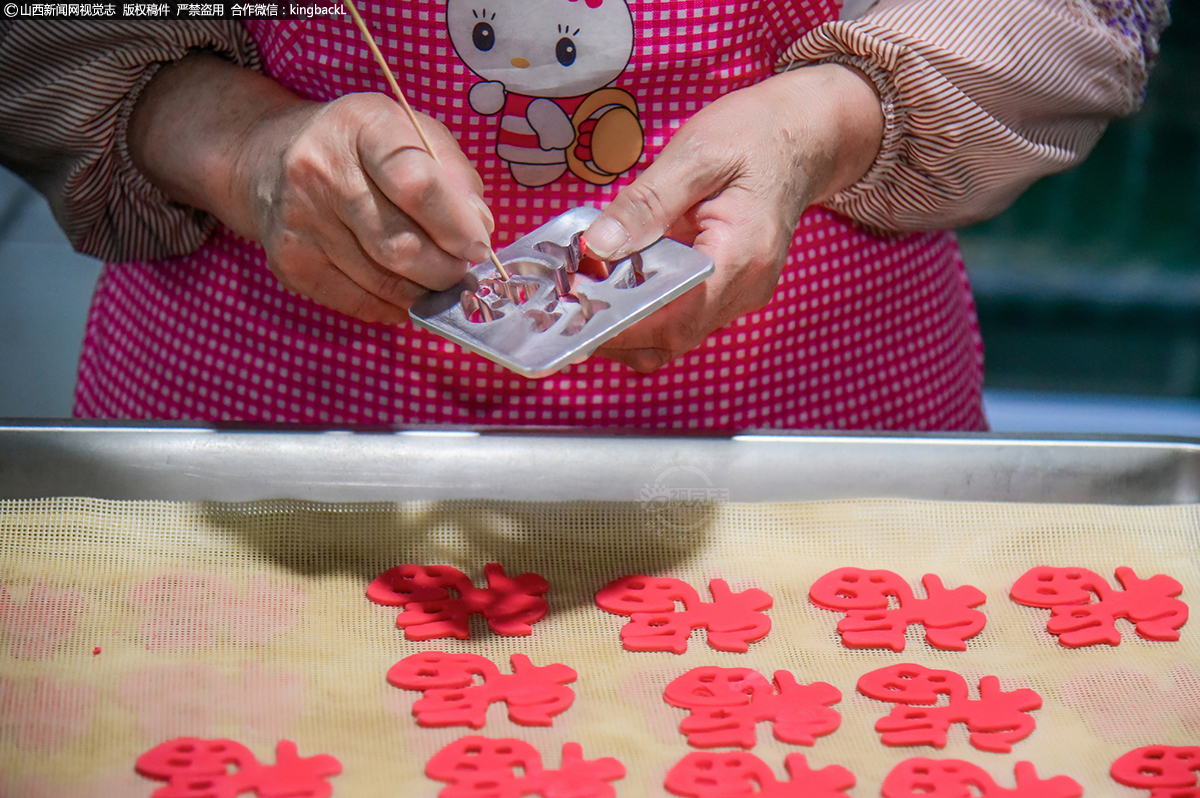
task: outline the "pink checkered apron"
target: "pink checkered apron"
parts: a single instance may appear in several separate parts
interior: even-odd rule
[[[158,262],[107,264],[99,282],[89,317],[77,391],[78,416],[369,424],[565,425],[707,430],[782,428],[981,429],[982,351],[970,292],[952,233],[875,237],[820,207],[803,215],[773,302],[714,334],[699,348],[649,376],[596,357],[542,380],[527,380],[414,327],[363,324],[282,289],[267,269],[262,249],[222,228],[195,254]],[[497,223],[497,249],[572,206],[603,206],[651,160],[674,131],[704,103],[769,76],[781,52],[803,32],[837,14],[834,0],[734,2],[623,0],[522,0],[563,16],[622,9],[633,22],[627,66],[604,87],[624,90],[635,99],[645,147],[639,160],[605,185],[574,166],[542,187],[517,182],[523,166],[501,158],[497,144],[530,133],[520,115],[470,100],[471,88],[484,79],[466,64],[501,36],[478,26],[506,8],[504,0],[468,8],[474,28],[451,40],[447,2],[364,3],[363,10],[414,106],[447,124],[482,176]],[[389,91],[352,23],[338,19],[306,22],[248,22],[270,75],[303,96],[325,101],[356,91]],[[587,57],[585,40],[558,40],[558,60]],[[535,170],[562,169],[562,155],[551,152]],[[584,25],[559,23],[557,36],[578,36]],[[537,149],[499,150],[513,160]],[[570,93],[572,103],[599,86]]]

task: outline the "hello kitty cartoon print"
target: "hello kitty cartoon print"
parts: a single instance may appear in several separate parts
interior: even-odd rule
[[[500,114],[496,150],[518,184],[529,187],[548,185],[568,171],[593,185],[607,185],[636,164],[644,149],[644,135],[636,99],[627,91],[608,85],[624,71],[633,53],[634,22],[626,0],[446,0],[446,19],[451,42],[464,64],[483,80],[470,87],[468,98],[471,109],[484,116]]]

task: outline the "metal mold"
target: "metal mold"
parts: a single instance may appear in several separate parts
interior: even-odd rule
[[[424,296],[409,310],[413,322],[528,378],[545,377],[591,354],[603,342],[699,284],[714,272],[711,258],[680,243],[665,239],[630,257],[612,263],[584,256],[580,235],[601,211],[581,206],[559,216],[496,253],[511,278],[503,281],[490,261],[472,266],[464,280],[452,289]]]

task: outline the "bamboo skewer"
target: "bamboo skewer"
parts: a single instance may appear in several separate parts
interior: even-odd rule
[[[392,71],[375,42],[373,36],[352,0],[346,0],[346,7],[366,41],[368,46],[381,69],[393,93],[405,112],[420,138],[425,149],[435,162],[442,164],[425,133],[415,113],[407,101]],[[510,279],[510,275],[499,260],[489,242],[488,245],[489,257],[497,269],[502,279],[506,281]]]

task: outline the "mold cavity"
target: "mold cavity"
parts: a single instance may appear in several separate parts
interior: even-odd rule
[[[523,311],[525,318],[529,320],[535,332],[544,332],[549,329],[560,319],[562,314],[539,309],[531,308]]]
[[[592,317],[598,312],[610,307],[610,304],[601,300],[595,300],[588,297],[579,291],[578,293],[563,298],[564,303],[573,300],[579,304],[579,310],[569,320],[562,334],[568,336],[572,336],[578,334]]]
[[[494,321],[501,318],[505,315],[501,308],[509,303],[506,297],[497,293],[486,285],[482,285],[477,292],[463,291],[460,300],[464,315],[468,320],[474,323],[481,323]]]

